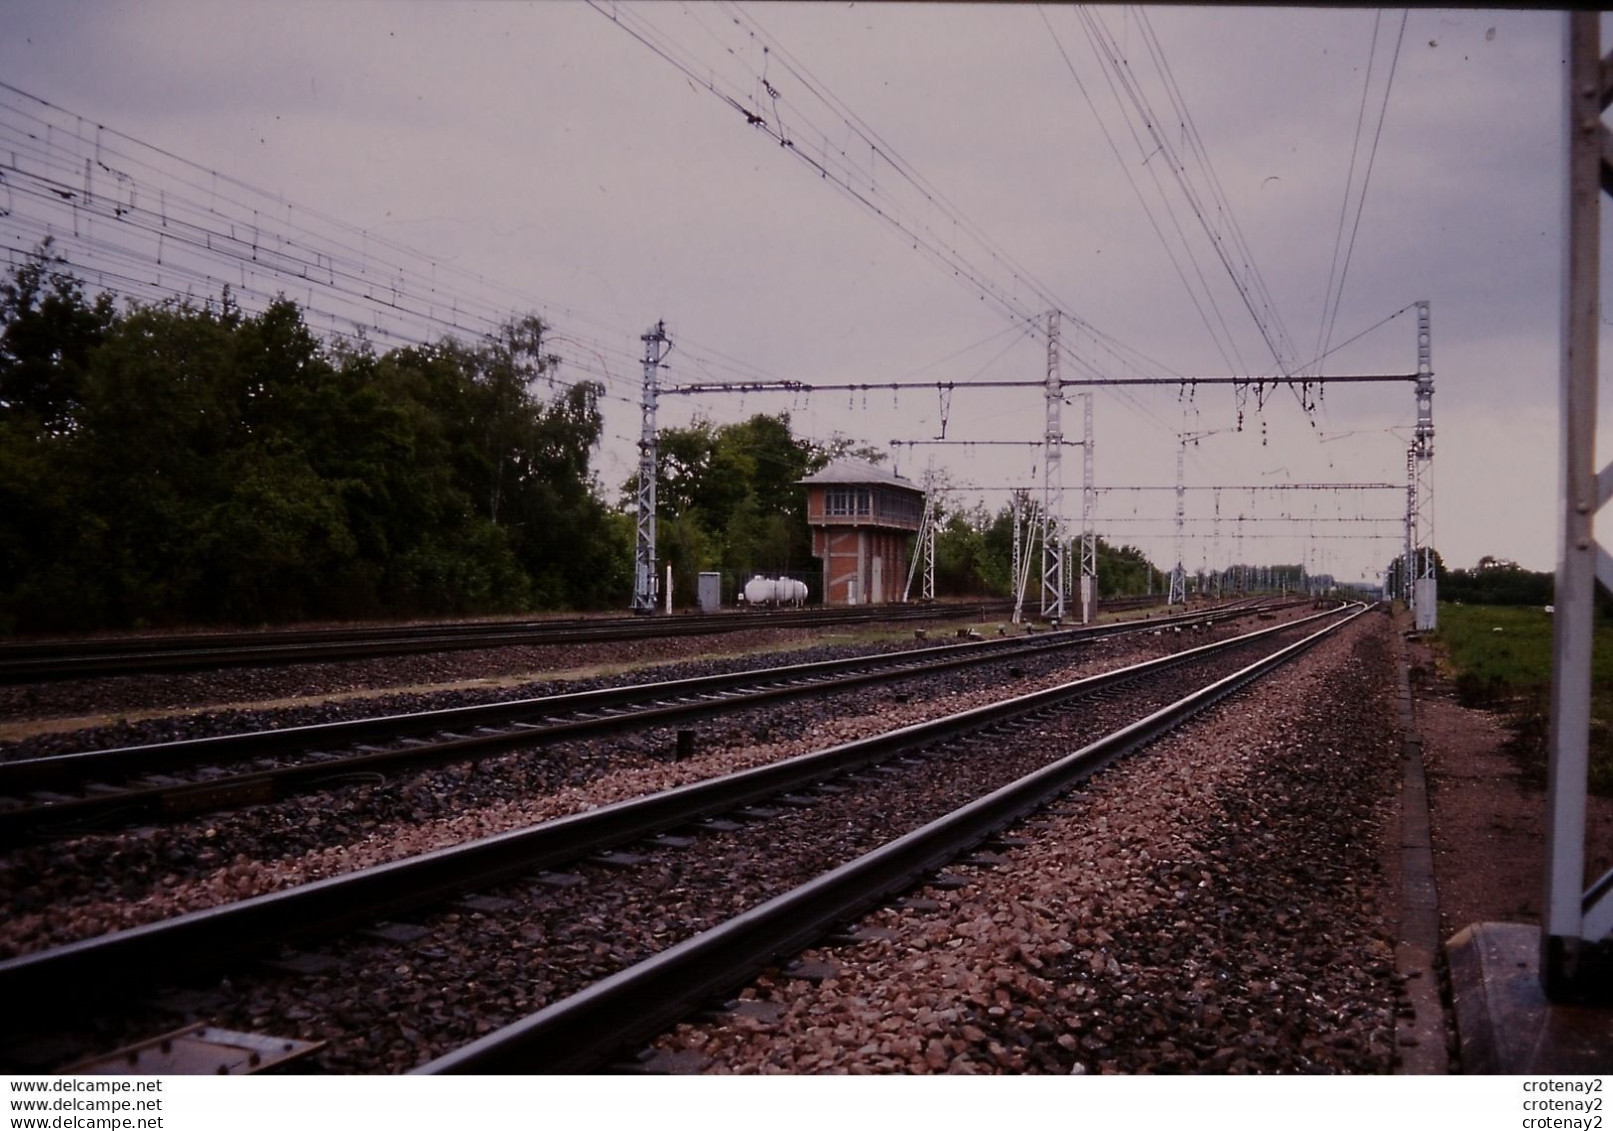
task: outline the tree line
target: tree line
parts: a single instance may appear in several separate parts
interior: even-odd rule
[[[1007,504],[994,512],[982,507],[948,510],[943,507],[937,530],[936,557],[936,592],[954,595],[1011,597],[1015,586],[1013,567],[1014,510]],[[1168,574],[1155,567],[1139,548],[1129,545],[1115,546],[1100,536],[1095,539],[1095,560],[1100,598],[1161,592],[1168,583]],[[1030,550],[1037,556],[1032,568],[1032,581],[1040,577],[1040,542]]]
[[[296,305],[281,298],[258,315],[246,315],[231,301],[116,307],[104,294],[92,299],[46,248],[0,284],[0,630],[18,632],[496,612],[620,604],[630,585],[632,520],[604,502],[588,467],[602,429],[598,384],[584,382],[540,396],[554,370],[536,318],[513,321],[495,338],[470,346],[453,340],[379,352],[361,342],[326,346],[308,330]]]
[[[1554,573],[1526,570],[1513,562],[1485,555],[1472,570],[1453,569],[1442,572],[1436,568],[1440,599],[1475,604],[1526,605],[1547,605],[1553,602],[1555,583]]]
[[[675,591],[692,601],[698,572],[719,572],[732,585],[756,574],[792,577],[809,582],[815,595],[820,563],[812,557],[805,493],[799,482],[844,454],[878,464],[886,454],[842,436],[821,443],[793,436],[789,415],[757,415],[743,422],[721,426],[701,419],[687,427],[658,430],[658,554],[663,565],[672,567]],[[936,522],[936,591],[939,596],[1011,596],[1014,586],[1012,571],[1014,514],[1011,508],[958,507],[949,503],[950,489],[939,492]],[[1166,578],[1137,547],[1112,545],[1100,537],[1095,544],[1100,596],[1135,595],[1162,590]],[[633,482],[622,485],[623,500],[633,497]]]
[[[1483,605],[1546,606],[1555,603],[1555,572],[1527,570],[1511,560],[1490,555],[1482,556],[1472,569],[1448,569],[1436,551],[1434,555],[1435,577],[1439,600],[1468,604]],[[1613,595],[1598,585],[1595,595],[1595,605],[1601,617],[1613,619]],[[1404,558],[1398,557],[1389,563],[1386,572],[1390,593],[1398,593]]]
[[[806,579],[815,569],[801,479],[823,468],[831,459],[852,449],[851,441],[839,437],[825,445],[794,436],[788,413],[777,415],[758,414],[742,422],[720,426],[700,418],[688,426],[662,428],[657,431],[657,554],[662,568],[672,568],[674,595],[692,604],[699,572],[720,572],[726,577],[731,600],[733,586],[756,574]],[[620,488],[624,503],[634,498],[636,482],[630,481]]]
[[[256,315],[241,311],[226,289],[217,301],[117,307],[105,294],[92,297],[45,246],[0,284],[0,632],[11,633],[626,608],[632,584],[634,483],[622,484],[610,500],[590,466],[603,430],[598,383],[560,384],[538,318],[517,318],[488,339],[377,350],[363,340],[325,342],[309,330],[297,305],[281,298]],[[759,415],[731,425],[702,420],[658,432],[658,559],[673,568],[676,595],[691,604],[698,572],[721,571],[739,584],[754,573],[816,580],[801,480],[844,453],[879,462],[885,454],[838,435],[824,443],[794,436],[789,414]],[[937,585],[940,595],[1009,595],[1012,591],[1013,511],[953,507],[943,490],[937,516]],[[1157,592],[1165,577],[1139,549],[1097,540],[1100,596]]]

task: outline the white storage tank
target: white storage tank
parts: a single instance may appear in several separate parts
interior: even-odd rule
[[[747,603],[753,605],[766,605],[774,603],[776,599],[776,584],[773,580],[757,576],[745,584],[744,591],[744,598]]]

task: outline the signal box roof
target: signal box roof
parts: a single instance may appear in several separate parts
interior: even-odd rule
[[[869,461],[852,457],[842,457],[832,461],[822,470],[801,480],[802,484],[861,485],[889,486],[921,493],[923,488],[909,480]]]

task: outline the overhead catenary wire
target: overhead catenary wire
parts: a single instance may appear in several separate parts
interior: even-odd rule
[[[0,226],[8,262],[14,268],[33,259],[48,238],[52,255],[90,287],[119,299],[148,304],[177,302],[205,308],[226,295],[240,308],[254,312],[283,297],[296,301],[311,329],[341,342],[416,347],[448,336],[472,343],[497,336],[504,325],[523,312],[537,310],[545,321],[544,349],[562,347],[549,380],[568,374],[597,380],[605,401],[638,409],[637,356],[618,345],[629,332],[571,309],[503,287],[478,275],[445,267],[428,256],[71,113],[14,87],[0,83],[0,183],[8,189]],[[685,358],[698,373],[712,367],[748,371],[709,347]],[[79,158],[90,150],[92,181],[86,191]]]
[[[1136,145],[1140,159],[1160,194],[1190,263],[1197,262],[1154,172],[1161,160],[1171,169],[1187,202],[1221,260],[1229,277],[1265,340],[1282,376],[1304,375],[1333,349],[1319,334],[1317,358],[1301,367],[1292,343],[1218,176],[1146,10],[1137,10],[1136,26],[1179,124],[1187,154],[1174,145],[1145,94],[1130,62],[1098,12],[1081,8],[1075,10]],[[1121,159],[1113,138],[1045,10],[1040,15],[1065,64],[1099,124],[1111,149],[1191,296],[1196,291],[1171,252],[1170,243],[1138,189],[1127,162]],[[1194,159],[1208,188],[1208,201],[1201,200],[1189,170],[1188,154]],[[1309,383],[1301,390],[1289,383],[1301,407],[1310,413]],[[1213,311],[1220,311],[1201,273],[1196,273]],[[1215,328],[1207,323],[1203,305],[1194,302],[1213,337]],[[1139,127],[1148,133],[1146,144],[1138,133]],[[1211,224],[1212,205],[1217,224]]]
[[[1322,338],[1320,356],[1326,356],[1331,338],[1333,325],[1336,320],[1362,219],[1367,194],[1383,129],[1409,15],[1409,9],[1403,13],[1385,86],[1382,104],[1357,203],[1355,217],[1333,300],[1333,310],[1329,316],[1324,309],[1326,331]]]
[[[1154,148],[1163,157],[1189,207],[1194,214],[1272,356],[1278,371],[1284,378],[1293,375],[1291,358],[1294,352],[1275,309],[1263,307],[1255,291],[1265,292],[1263,283],[1252,289],[1239,275],[1233,253],[1248,250],[1236,241],[1230,250],[1227,239],[1210,221],[1211,206],[1206,204],[1188,176],[1186,163],[1160,125],[1160,120],[1108,28],[1096,12],[1078,8],[1084,30],[1118,91],[1122,92]],[[1259,275],[1249,255],[1244,265],[1253,279]],[[1206,167],[1206,180],[1212,185],[1218,184],[1212,168]],[[1185,106],[1176,106],[1186,128]],[[1224,195],[1213,189],[1211,199],[1224,200]]]
[[[1131,171],[1130,163],[1126,161],[1060,36],[1041,5],[1037,10],[1059,54],[1088,107],[1127,182],[1148,220],[1218,353],[1229,371],[1247,372],[1247,367],[1238,356],[1236,343],[1216,300],[1206,281],[1178,220],[1170,208],[1156,174],[1150,169],[1151,179],[1164,204],[1183,247],[1204,292],[1202,299],[1177,258],[1177,254]],[[1141,150],[1141,144],[1128,116],[1124,121]],[[1204,307],[1207,302],[1215,316],[1215,325]],[[1113,92],[1113,80],[1105,69],[1103,73]]]
[[[680,71],[743,114],[748,123],[772,137],[793,156],[818,169],[818,173],[871,209],[875,214],[907,236],[914,237],[913,247],[934,257],[952,256],[953,273],[963,276],[972,287],[982,287],[982,297],[994,297],[1006,308],[1011,302],[999,292],[990,292],[988,283],[982,280],[971,262],[944,245],[933,244],[927,239],[935,230],[928,224],[903,218],[902,211],[890,203],[887,195],[875,203],[872,197],[880,191],[874,174],[864,177],[844,161],[832,157],[826,132],[815,126],[803,127],[802,119],[790,118],[788,124],[777,108],[776,88],[763,81],[763,90],[773,90],[767,106],[752,92],[746,92],[731,81],[725,83],[716,77],[715,68],[699,68],[670,35],[629,8],[609,8],[595,2],[595,9],[608,16]],[[747,18],[735,5],[728,5],[732,20],[750,39],[760,43],[765,62],[778,58],[793,77],[812,95],[838,113],[848,130],[865,141],[871,155],[871,168],[877,168],[882,160],[897,176],[913,185],[925,202],[941,211],[966,231],[977,232],[977,228],[898,154],[890,144],[870,128],[832,94],[828,94],[808,71],[774,40],[769,39],[754,18]],[[979,241],[996,261],[1007,257],[981,234]],[[1026,271],[1011,268],[1011,278],[1040,287]],[[1225,211],[1230,209],[1210,166],[1211,180],[1215,186],[1215,196]],[[702,33],[719,44],[723,41],[701,20]],[[1237,244],[1247,252],[1247,243],[1233,221]],[[1235,284],[1242,286],[1224,251],[1223,258]],[[1168,66],[1156,43],[1153,50],[1168,77]],[[1123,382],[1098,379],[1093,383],[1120,387]],[[801,384],[790,384],[789,389],[801,392],[809,388]],[[1245,293],[1245,303],[1255,311],[1255,301]],[[1083,358],[1076,358],[1076,362],[1090,370],[1090,364]],[[725,47],[730,56],[737,56],[736,47]],[[809,136],[819,140],[810,145],[802,139]],[[1270,297],[1262,280],[1257,288]],[[845,158],[845,148],[836,148],[840,158]],[[1281,360],[1282,351],[1274,347],[1274,355]],[[1053,307],[1063,309],[1062,303],[1050,302]],[[1197,151],[1203,153],[1202,141],[1197,143]],[[738,390],[759,390],[753,385]],[[1034,315],[1020,315],[1030,322]],[[702,386],[702,390],[710,390],[710,386]]]
[[[1341,196],[1339,214],[1324,293],[1324,300],[1318,326],[1314,353],[1319,356],[1323,353],[1337,274],[1338,257],[1342,247],[1351,193],[1354,186],[1355,173],[1377,51],[1377,45],[1383,11],[1379,9],[1375,13],[1360,101],[1343,192]]]
[[[772,138],[787,155],[811,168],[827,183],[865,208],[882,223],[900,233],[915,251],[952,275],[976,295],[1016,321],[1030,323],[1048,309],[1058,309],[1111,352],[1158,372],[1158,364],[1082,319],[1009,256],[919,174],[900,154],[824,89],[747,14],[733,5],[727,9],[744,42],[726,49],[730,60],[739,60],[739,49],[752,42],[770,59],[776,56],[813,99],[825,106],[843,128],[866,145],[871,158],[868,171],[858,168],[831,138],[827,128],[808,118],[797,104],[765,106],[732,79],[718,75],[716,65],[689,52],[636,7],[589,1],[593,8],[683,74],[695,86],[712,94],[744,117],[747,124]],[[895,180],[910,186],[924,206],[935,209],[976,245],[976,253],[967,253],[939,234],[934,226],[878,185],[877,169],[887,168]],[[1162,421],[1142,403],[1118,390],[1120,400],[1154,427],[1165,428]],[[1065,351],[1072,364],[1095,375],[1103,375],[1094,360]],[[1009,282],[1003,284],[978,260],[1006,264]],[[745,68],[748,86],[761,78],[757,67]]]
[[[1177,114],[1190,149],[1195,154],[1206,175],[1206,179],[1217,214],[1226,226],[1236,255],[1240,257],[1260,308],[1274,325],[1278,340],[1289,352],[1290,366],[1296,359],[1293,355],[1295,349],[1282,320],[1281,313],[1257,263],[1252,248],[1244,234],[1237,213],[1215,169],[1213,161],[1176,80],[1174,71],[1166,57],[1146,8],[1138,7],[1136,12],[1145,43],[1160,75],[1170,101]]]
[[[598,348],[596,357],[585,356],[591,348],[608,346],[614,330],[593,336],[586,330],[574,334],[561,332],[559,320],[545,340],[564,352],[563,363],[568,374],[598,374],[619,404],[637,404],[631,395],[635,382],[624,375],[633,373],[637,360],[633,352],[616,347]],[[269,215],[273,210],[259,210],[262,216],[257,218],[259,230],[250,234],[263,236],[256,244],[260,257],[270,253],[303,259],[301,270],[313,275],[323,266],[328,278],[349,263],[339,258],[304,255],[288,225],[292,219],[302,220],[300,206],[285,205],[285,211],[275,218]],[[409,276],[399,290],[398,301],[383,301],[384,314],[378,326],[367,326],[372,340],[403,341],[410,333],[432,332],[427,319],[441,314],[432,303],[424,308],[424,317],[409,301],[414,293],[410,288],[417,280]],[[767,82],[774,84],[775,95],[768,95],[766,86],[748,92],[747,106],[766,111],[775,129],[799,145],[796,122],[786,114],[781,118],[776,92],[784,89],[787,101],[796,94],[785,81],[791,74],[781,61],[786,57],[776,49],[759,58],[772,61],[760,71]],[[734,376],[768,379],[770,374],[714,351],[702,351],[686,336],[680,336],[680,344],[687,352],[679,359],[680,377],[719,378]],[[347,250],[356,250],[358,264],[368,269],[351,282],[358,290],[391,291],[393,278],[383,266],[377,269],[375,252],[381,241],[370,242],[371,232],[342,242]],[[228,272],[196,272],[175,257],[162,264],[161,284],[172,284],[176,292],[206,296],[209,283],[228,278]],[[1127,373],[1132,365],[1142,366],[1135,355],[1124,354],[1124,348],[1110,342],[1094,331],[1090,353],[1083,347],[1082,355],[1101,370]],[[901,178],[895,171],[901,159],[880,137],[878,146],[869,146],[869,168],[876,171],[882,191],[893,187]],[[338,294],[321,308],[310,305],[310,311],[329,318],[333,327],[339,326],[341,317],[338,311],[342,301],[356,296]],[[185,220],[185,201],[172,194],[157,211],[162,218],[173,220]],[[257,300],[271,299],[276,291],[267,273],[261,273],[249,293]],[[138,281],[137,262],[111,265],[132,291]],[[231,261],[246,270],[249,281],[261,268],[262,260],[247,253],[244,258],[238,253]],[[189,179],[204,192],[227,194],[228,180],[212,186],[204,174]],[[64,162],[55,183],[66,189],[79,171],[72,162]],[[453,324],[467,334],[474,332],[472,314],[462,305]],[[1004,328],[1003,333],[1035,333],[1038,319],[1033,311],[1022,330],[1016,325]],[[707,27],[694,42],[718,42],[713,32]],[[104,222],[81,208],[78,216],[90,218],[92,228]],[[698,8],[698,22],[704,24],[713,9]],[[994,270],[998,261],[973,256],[974,260]],[[946,221],[929,225],[938,233],[946,233]],[[449,316],[456,315],[451,296],[446,301]],[[248,294],[238,282],[234,287],[243,298]],[[83,138],[94,139],[94,130],[84,131]],[[355,319],[349,329],[367,325]],[[1018,292],[1021,298],[1029,293],[1027,285]],[[291,298],[300,298],[292,289],[286,288]],[[449,297],[447,287],[436,292]],[[169,236],[161,235],[164,244],[169,245]],[[429,268],[425,273],[427,282],[431,282]],[[194,193],[188,194],[192,200],[201,199]],[[166,245],[162,257],[169,260]],[[690,37],[679,36],[686,45]],[[760,15],[767,16],[767,9],[760,9]],[[878,201],[884,207],[889,198]],[[96,166],[97,181],[101,170]],[[311,258],[313,267],[306,265]]]
[[[299,303],[312,329],[345,341],[418,346],[447,336],[470,342],[496,337],[517,315],[536,311],[551,333],[561,324],[601,362],[597,367],[579,358],[562,358],[573,368],[600,378],[607,399],[637,406],[637,385],[604,362],[613,355],[622,374],[632,373],[632,358],[613,344],[627,332],[564,306],[538,299],[99,123],[0,81],[0,183],[5,189],[0,228],[8,264],[15,268],[34,258],[48,239],[51,254],[92,288],[132,302],[212,304],[227,294],[242,309],[261,310],[282,296]]]

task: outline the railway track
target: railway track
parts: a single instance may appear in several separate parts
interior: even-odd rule
[[[734,987],[773,962],[826,935],[876,904],[906,891],[950,862],[988,843],[992,837],[1056,799],[1112,761],[1160,737],[1194,715],[1282,665],[1348,621],[1343,619],[1216,678],[1101,737],[845,864],[502,1029],[433,1060],[419,1069],[423,1074],[590,1071]]]
[[[449,1023],[408,1022],[436,1056],[429,1071],[576,1070],[597,1064],[768,960],[808,941],[870,902],[897,892],[1104,764],[1261,675],[1316,640],[1317,622],[1343,623],[1339,616],[1322,615],[873,738],[377,868],[0,963],[0,996],[10,1003],[9,1046],[74,1014],[104,1014],[94,1032],[109,1033],[104,1013],[124,1001],[132,1034],[143,1022],[139,1005],[162,980],[232,971],[220,1012],[272,1024],[278,1008],[293,1021],[309,1010],[283,1004],[330,995],[325,987],[352,983],[383,1012],[403,1007],[351,964],[382,964],[428,983],[436,931],[475,923],[479,939],[455,944],[506,967],[516,938],[521,969],[544,971],[543,986],[497,989],[489,1002],[449,1011]],[[625,922],[668,923],[658,954],[615,953],[605,924],[578,950],[574,928],[560,925],[561,903],[584,923],[601,918],[587,909],[604,894]],[[691,856],[711,854],[718,870],[768,872],[754,884],[696,883]],[[275,952],[275,948],[353,928],[368,932],[362,939],[320,943],[318,952]],[[543,1007],[474,1042],[475,1028],[508,1014],[511,1004]],[[458,995],[466,973],[457,971],[423,991],[427,1003]],[[610,893],[630,875],[651,901],[628,906]],[[862,830],[849,840],[820,844],[821,830],[852,824]],[[337,1010],[348,1033],[370,1022],[346,1007]],[[336,1056],[335,1070],[376,1070],[378,1066]],[[249,961],[268,952],[279,971],[253,971]],[[476,1019],[469,1033],[453,1021],[456,1011]],[[490,971],[467,983],[473,988],[498,982]],[[794,845],[794,864],[769,864]],[[422,923],[377,923],[406,913]],[[945,796],[925,796],[942,781]]]
[[[1029,638],[987,640],[901,652],[423,712],[81,752],[0,762],[0,844],[41,829],[54,832],[112,827],[133,821],[178,817],[271,800],[359,775],[396,774],[407,770],[490,757],[515,748],[530,748],[622,731],[680,724],[716,714],[993,662],[1036,656],[1130,633],[1189,625],[1211,625],[1256,611],[1236,605],[1221,610],[1157,619],[1145,626],[1113,624],[1061,630]]]
[[[679,636],[714,635],[764,628],[806,628],[891,622],[904,623],[967,617],[985,619],[1008,614],[1007,601],[800,610],[774,609],[643,617],[600,617],[569,620],[532,620],[403,626],[129,637],[92,641],[47,641],[0,643],[0,685],[168,671],[202,670],[236,666],[302,663],[418,653],[516,646],[612,642]]]

